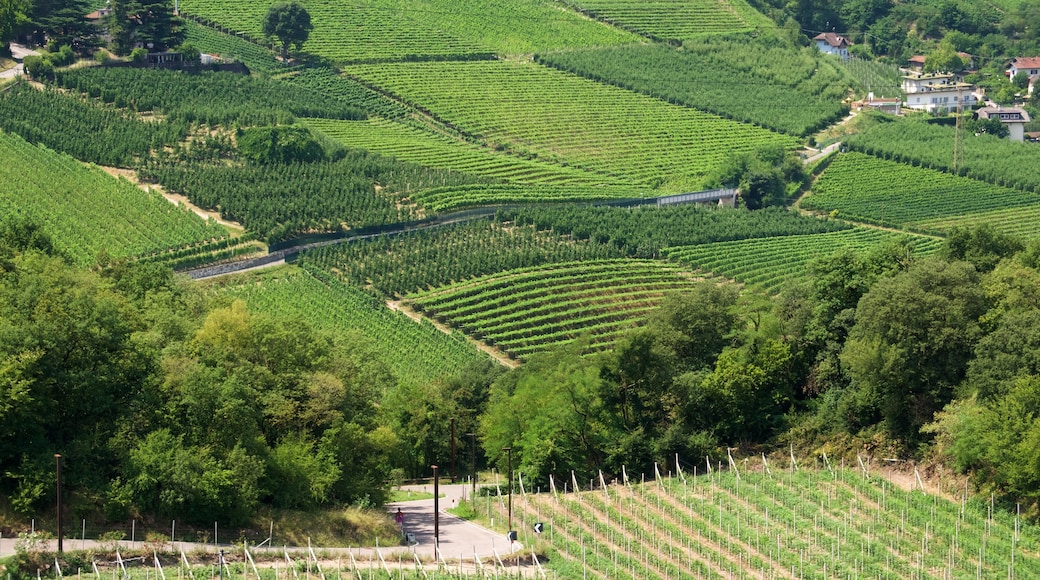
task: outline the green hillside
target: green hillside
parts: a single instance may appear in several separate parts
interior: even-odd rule
[[[21,216],[42,225],[44,231],[54,239],[55,246],[82,265],[93,265],[102,252],[114,259],[167,254],[177,250],[189,249],[194,252],[225,245],[230,236],[225,228],[210,220],[205,220],[181,206],[174,205],[155,192],[145,192],[126,180],[114,178],[98,168],[87,166],[72,158],[26,142],[20,137],[0,131],[0,200],[5,216]]]
[[[563,163],[603,175],[628,179],[633,184],[656,186],[666,192],[698,190],[707,175],[731,155],[771,144],[793,147],[796,139],[682,106],[570,75],[526,61],[490,61],[461,63],[441,62],[349,66],[344,71],[426,110],[460,130],[496,148],[557,163]],[[451,83],[441,82],[445,78],[453,79]]]
[[[639,37],[565,10],[543,0],[477,0],[463,4],[446,0],[431,0],[418,4],[396,0],[366,0],[347,3],[328,0],[309,0],[305,4],[316,26],[303,50],[339,62],[398,60],[418,56],[465,58],[483,54],[519,54],[570,47],[612,45],[640,41]],[[270,3],[265,0],[247,0],[235,3],[235,9],[229,11],[225,3],[208,0],[184,0],[179,6],[187,14],[204,18],[262,40],[261,23]]]

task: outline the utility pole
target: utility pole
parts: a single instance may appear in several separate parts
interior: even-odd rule
[[[63,553],[63,544],[62,489],[62,456],[59,454],[55,454],[56,464],[56,489],[57,495],[56,507],[57,511],[56,515],[57,529],[57,553]]]
[[[507,484],[508,504],[508,532],[512,542],[512,494],[513,474],[511,466],[511,447],[506,447],[501,449],[507,452],[507,462],[508,480]]]
[[[475,433],[470,432],[466,435],[470,437],[471,443],[471,482],[472,486],[471,493],[471,502],[475,501],[475,490],[477,475],[475,468]]]
[[[431,465],[433,471],[434,499],[434,534],[435,546],[439,546],[439,490],[438,465]]]

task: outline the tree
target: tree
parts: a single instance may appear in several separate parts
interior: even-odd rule
[[[33,30],[34,42],[41,44],[48,40],[60,46],[69,46],[81,53],[85,53],[99,45],[98,32],[95,25],[83,17],[91,10],[86,0],[35,0],[30,18]]]
[[[15,31],[26,21],[26,13],[28,9],[28,3],[24,0],[0,0],[0,52],[6,52],[7,48],[7,44],[14,36]]]
[[[933,415],[952,399],[955,388],[963,379],[976,342],[980,334],[979,319],[986,310],[986,300],[975,268],[969,263],[929,259],[914,264],[905,272],[879,280],[861,300],[856,311],[855,322],[840,358],[848,370],[855,398],[866,403],[865,411],[873,410],[882,416],[889,434],[910,443],[920,440],[919,428],[933,419]]]
[[[269,38],[276,38],[282,43],[282,58],[287,61],[290,44],[299,51],[308,38],[313,27],[310,15],[304,7],[293,0],[292,2],[279,2],[271,6],[266,15],[263,24],[263,32]]]
[[[151,51],[159,52],[181,45],[186,34],[182,19],[174,15],[169,0],[112,0],[112,13],[109,18],[109,30],[113,40],[113,48],[116,53],[122,55],[128,54],[138,43]]]

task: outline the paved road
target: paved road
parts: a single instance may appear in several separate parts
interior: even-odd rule
[[[0,78],[11,78],[23,74],[23,68],[22,61],[26,55],[39,55],[37,51],[29,49],[21,45],[15,43],[11,43],[11,48],[14,58],[17,62],[16,66],[0,73]]]
[[[503,558],[513,550],[521,550],[521,545],[515,541],[512,545],[504,535],[490,530],[448,514],[446,510],[468,496],[469,488],[461,484],[439,486],[441,491],[439,525],[441,556],[447,561],[472,560],[474,554],[482,558],[491,558],[496,553]],[[405,515],[404,530],[413,535],[416,541],[415,545],[382,547],[380,551],[387,561],[397,562],[400,554],[407,561],[413,560],[412,552],[428,562],[435,559],[433,499],[387,504],[387,510],[395,514],[399,507]],[[63,543],[66,550],[98,549],[98,542],[68,539]],[[211,544],[199,544],[176,542],[175,548],[182,548],[187,554],[198,550],[214,552],[218,547]],[[12,538],[0,538],[0,558],[14,554],[16,540]],[[372,548],[355,549],[351,550],[358,560],[368,560],[377,558],[376,550]],[[322,553],[346,557],[347,549],[321,549]],[[123,541],[118,544],[127,548],[141,548],[142,542]],[[412,486],[412,490],[432,492],[432,485]],[[49,549],[56,550],[56,541],[50,541]],[[274,549],[280,554],[283,549],[277,545]],[[222,545],[226,549],[235,547]]]

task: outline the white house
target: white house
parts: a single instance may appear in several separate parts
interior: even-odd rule
[[[1040,57],[1019,57],[1012,60],[1006,72],[1009,79],[1013,79],[1019,72],[1024,72],[1031,77],[1037,76],[1040,72]]]
[[[824,53],[837,55],[844,59],[849,59],[849,53],[848,49],[851,44],[846,37],[833,33],[821,33],[813,38],[818,49]]]
[[[983,119],[998,119],[1009,128],[1009,140],[1023,142],[1025,136],[1024,127],[1030,120],[1028,113],[1023,109],[1016,107],[994,107],[988,106],[982,108],[977,111],[978,118]]]
[[[969,83],[955,82],[953,74],[914,74],[903,77],[902,88],[907,97],[906,106],[911,109],[920,110],[931,112],[938,111],[948,111],[972,107],[978,99],[974,93],[975,87]]]

